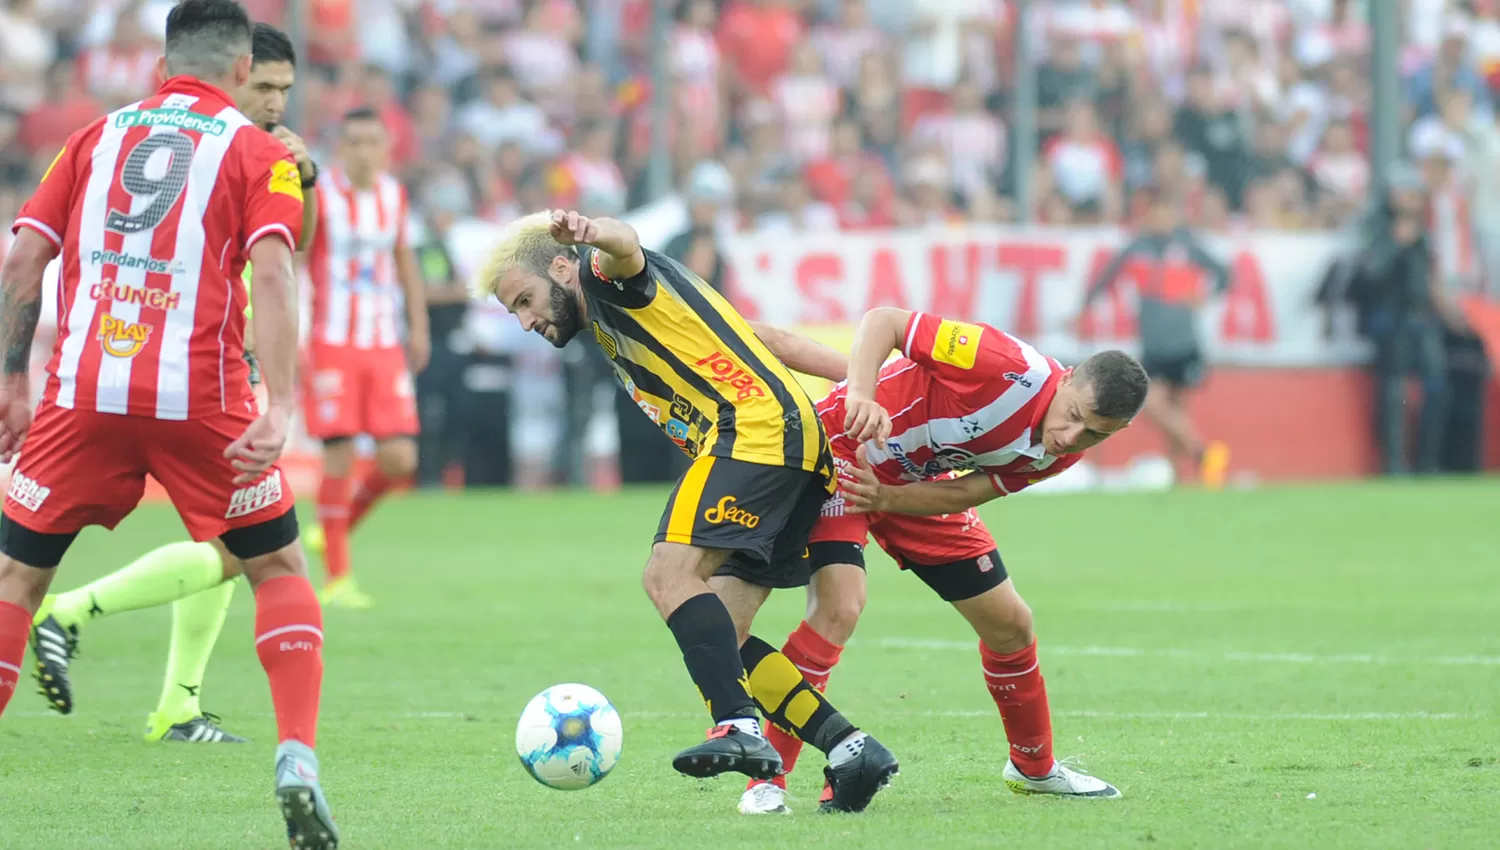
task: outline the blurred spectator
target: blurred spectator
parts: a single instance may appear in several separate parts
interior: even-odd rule
[[[101,113],[101,105],[84,92],[78,83],[74,65],[67,61],[58,61],[48,70],[43,100],[26,113],[21,123],[19,141],[27,156],[44,168],[74,130],[87,124]]]
[[[665,246],[664,253],[681,263],[720,293],[724,291],[728,273],[728,265],[721,246],[719,237],[725,214],[731,212],[734,196],[732,178],[727,170],[717,163],[702,163],[692,172],[685,190],[685,199],[688,205],[688,228],[674,236]]]
[[[879,57],[889,49],[889,38],[871,22],[867,0],[843,0],[839,3],[840,13],[836,21],[830,21],[817,28],[812,36],[812,40],[829,76],[836,85],[846,91],[855,87],[865,58],[872,55]]]
[[[0,107],[21,114],[38,105],[46,93],[46,74],[57,55],[57,38],[44,24],[38,12],[38,0],[7,0],[0,10]]]
[[[1094,97],[1095,82],[1093,72],[1084,64],[1081,44],[1076,37],[1060,33],[1053,39],[1047,58],[1037,71],[1036,79],[1037,93],[1037,125],[1044,139],[1062,131],[1067,123],[1067,104]]]
[[[555,149],[557,142],[541,109],[533,103],[522,99],[519,87],[513,75],[506,69],[495,67],[483,72],[483,84],[481,97],[463,108],[458,117],[458,124],[463,130],[487,149],[494,150],[504,143],[514,141],[536,153],[546,153]]]
[[[811,41],[805,40],[795,48],[790,68],[772,85],[771,94],[785,135],[784,144],[786,152],[796,160],[804,162],[826,156],[828,152],[830,127],[840,110],[840,91],[832,80],[824,74],[821,59]]]
[[[1442,436],[1441,425],[1448,388],[1439,323],[1433,298],[1432,250],[1425,235],[1429,203],[1420,175],[1403,173],[1392,179],[1390,195],[1376,211],[1370,227],[1360,273],[1353,286],[1353,299],[1360,309],[1362,326],[1375,344],[1377,436],[1382,446],[1385,472],[1399,475],[1414,467],[1421,472],[1436,472]],[[1414,456],[1407,440],[1406,381],[1412,372],[1420,376],[1423,398]]]
[[[1006,158],[1006,129],[999,117],[985,109],[981,93],[974,83],[965,81],[954,87],[950,105],[946,108],[919,118],[912,132],[912,143],[917,147],[937,154],[948,163],[952,180],[951,190],[966,199],[991,191],[1000,181]]]
[[[789,68],[794,49],[803,40],[804,24],[790,0],[729,0],[718,27],[719,46],[728,62],[732,90],[741,96],[766,96],[777,78]]]
[[[1237,115],[1223,103],[1211,70],[1206,66],[1197,66],[1188,72],[1186,99],[1174,118],[1174,137],[1187,149],[1200,155],[1205,161],[1209,181],[1226,194],[1232,205],[1238,206],[1243,184],[1246,146],[1242,125]]]
[[[1488,114],[1490,110],[1490,92],[1483,78],[1475,67],[1467,61],[1468,41],[1468,21],[1456,15],[1444,24],[1443,38],[1436,55],[1416,70],[1407,81],[1406,101],[1413,118],[1421,118],[1439,112],[1439,93],[1457,88],[1468,93],[1475,107]]]
[[[1039,196],[1055,191],[1066,203],[1070,210],[1070,220],[1082,223],[1117,222],[1122,210],[1123,159],[1115,143],[1100,130],[1092,103],[1080,100],[1069,104],[1064,132],[1049,140],[1042,152],[1042,169],[1038,181]]]

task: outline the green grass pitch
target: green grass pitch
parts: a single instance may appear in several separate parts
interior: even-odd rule
[[[638,577],[665,493],[411,496],[385,504],[354,542],[360,580],[379,602],[372,612],[327,611],[321,751],[326,786],[349,848],[990,848],[1003,846],[1244,848],[1478,848],[1500,843],[1500,483],[1494,479],[1140,495],[1036,496],[999,501],[983,510],[1018,586],[1035,610],[1060,756],[1075,755],[1126,793],[1118,802],[1015,798],[999,780],[1006,745],[965,624],[919,582],[872,556],[867,614],[833,679],[829,695],[855,722],[882,738],[902,759],[902,776],[861,816],[816,816],[821,760],[814,752],[792,778],[794,817],[745,819],[734,812],[741,782],[687,780],[670,770],[671,754],[701,737],[708,722],[671,638],[641,591]],[[26,679],[0,724],[0,848],[264,848],[285,846],[270,794],[274,729],[266,686],[251,646],[252,598],[240,589],[205,688],[204,706],[255,742],[248,746],[145,745],[139,737],[158,692],[170,616],[167,609],[123,615],[86,628],[73,676],[79,710],[68,719],[48,715]],[[532,782],[513,755],[514,723],[527,698],[565,680],[595,685],[617,704],[625,723],[622,763],[600,786],[558,793]],[[58,589],[72,587],[182,533],[169,508],[149,506],[114,533],[86,532],[64,565]],[[781,592],[763,610],[757,632],[778,646],[802,612],[801,592]]]

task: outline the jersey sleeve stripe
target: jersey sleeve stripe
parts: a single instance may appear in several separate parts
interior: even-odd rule
[[[918,312],[913,312],[909,318],[902,350],[903,357],[911,358],[911,348],[917,332],[923,314]]]
[[[280,235],[295,252],[295,243],[290,230],[285,224],[275,222],[263,226],[251,234],[246,241],[244,250],[248,252],[255,243],[266,236],[274,234]]]
[[[1006,489],[999,474],[989,474],[990,481],[996,492],[1001,496],[1011,495],[1011,492]]]
[[[63,241],[59,234],[52,228],[45,223],[33,217],[24,217],[16,219],[15,227],[27,227],[45,237],[58,248],[62,247]]]

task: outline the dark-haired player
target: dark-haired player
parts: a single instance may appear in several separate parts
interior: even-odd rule
[[[1038,665],[1030,611],[1010,582],[993,539],[973,509],[979,504],[1015,492],[1069,468],[1088,449],[1127,426],[1144,404],[1149,382],[1141,365],[1121,351],[1103,351],[1069,371],[1022,341],[988,326],[882,307],[864,316],[856,335],[847,377],[818,407],[842,481],[840,493],[826,503],[809,545],[811,576],[807,619],[790,636],[782,650],[817,688],[824,687],[862,611],[865,597],[864,548],[870,535],[904,569],[916,575],[968,620],[977,634],[984,678],[1000,711],[1011,749],[1003,779],[1017,792],[1096,798],[1120,796],[1113,786],[1054,761],[1045,686]],[[786,813],[784,776],[751,783],[741,798],[741,813]],[[768,733],[790,772],[801,746],[796,739],[774,728]],[[904,356],[882,366],[894,349]]]
[[[237,110],[231,92],[248,82],[252,61],[251,25],[244,8],[231,0],[182,0],[167,16],[161,87],[154,95],[102,117],[71,136],[15,222],[16,239],[0,273],[0,347],[5,367],[0,386],[0,461],[20,453],[0,520],[0,710],[14,693],[29,629],[60,562],[81,529],[92,524],[112,528],[139,504],[148,474],[165,488],[194,540],[213,544],[241,561],[256,596],[256,650],[270,682],[280,741],[276,754],[275,791],[294,848],[334,848],[339,840],[319,782],[315,743],[322,674],[321,609],[307,576],[290,489],[277,466],[295,406],[296,288],[292,259],[303,212],[301,179],[291,153]],[[60,320],[44,397],[33,418],[26,366],[39,315],[44,268],[61,253]],[[258,417],[243,348],[247,296],[238,276],[247,260],[254,260],[254,296],[267,405]]]
[[[806,584],[805,544],[823,503],[835,490],[827,439],[810,399],[786,366],[818,374],[829,365],[812,361],[834,353],[811,345],[785,350],[787,365],[773,355],[761,338],[777,336],[771,329],[754,328],[705,282],[674,260],[641,248],[636,232],[624,222],[556,211],[525,216],[505,229],[475,281],[477,296],[496,296],[523,325],[560,348],[585,330],[591,333],[637,406],[693,459],[666,508],[643,577],[646,591],[679,644],[687,669],[715,721],[707,741],[678,754],[672,764],[683,774],[706,777],[734,770],[764,780],[780,774],[783,760],[763,735],[756,709],[828,754],[831,794],[824,811],[861,811],[897,770],[896,758],[872,737],[858,730],[810,686],[789,660],[748,630],[771,588]]]
[[[430,351],[424,286],[415,258],[408,229],[408,199],[404,186],[386,170],[390,145],[388,132],[375,111],[363,107],[344,114],[338,149],[338,165],[319,183],[319,221],[307,259],[313,299],[304,383],[305,421],[309,435],[322,440],[322,474],[317,503],[323,538],[325,582],[321,598],[329,606],[365,608],[372,602],[356,585],[351,568],[349,535],[383,495],[407,482],[416,470],[418,421],[413,376],[426,366]],[[354,437],[365,433],[376,441],[374,469],[363,480],[352,482],[355,458]]]
[[[242,569],[239,561],[207,543],[177,542],[155,549],[119,570],[72,591],[46,598],[35,617],[32,639],[40,691],[54,711],[69,715],[74,706],[69,670],[83,624],[122,612],[173,604],[173,623],[164,686],[157,708],[148,717],[145,735],[147,741],[202,743],[239,743],[245,740],[222,729],[218,717],[201,711],[200,698],[204,675]],[[288,36],[269,24],[254,24],[250,78],[236,91],[236,103],[243,114],[261,128],[281,131],[276,134],[297,160],[303,189],[312,187],[317,175],[299,138],[280,126],[288,93],[295,80],[295,56]],[[315,193],[304,194],[303,228],[299,244],[306,246],[314,231],[316,206]],[[248,265],[242,277],[248,289],[254,272]],[[250,325],[246,325],[246,347],[250,347]]]

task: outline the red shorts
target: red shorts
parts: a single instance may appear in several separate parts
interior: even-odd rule
[[[835,496],[826,503],[824,511],[810,535],[809,543],[837,542],[864,545],[870,537],[904,569],[910,565],[935,566],[976,558],[997,549],[995,542],[973,508],[962,513],[936,516],[917,516],[898,514],[844,514],[841,496]]]
[[[413,380],[402,348],[366,349],[313,343],[308,350],[306,367],[304,415],[308,434],[320,440],[366,434],[377,439],[417,435],[419,428]]]
[[[17,462],[4,505],[5,514],[32,531],[55,534],[73,533],[93,524],[112,529],[137,506],[144,492],[146,475],[154,477],[167,492],[194,541],[214,539],[232,529],[260,524],[278,518],[294,507],[294,496],[278,467],[256,482],[241,487],[232,482],[238,473],[222,453],[254,421],[255,413],[247,406],[202,418],[177,421],[64,409],[45,401],[39,408]]]

